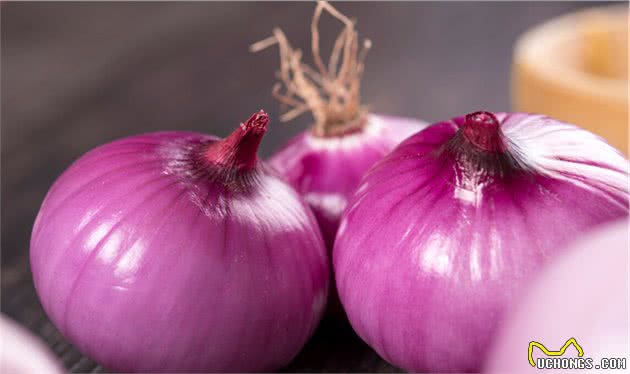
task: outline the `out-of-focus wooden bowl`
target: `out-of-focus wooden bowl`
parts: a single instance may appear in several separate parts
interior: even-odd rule
[[[611,144],[628,155],[628,7],[616,5],[588,9],[553,19],[528,31],[520,37],[515,47],[512,74],[512,103],[516,111],[540,113],[583,127],[603,137]]]

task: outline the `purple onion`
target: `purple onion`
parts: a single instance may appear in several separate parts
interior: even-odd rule
[[[426,126],[423,122],[411,119],[374,115],[368,115],[364,125],[359,129],[346,133],[333,136],[318,136],[309,130],[301,133],[275,154],[269,161],[304,198],[315,214],[327,246],[331,250],[342,213],[348,201],[357,188],[362,177],[370,167],[388,153],[403,140]]]
[[[15,374],[31,374],[35,373],[58,374],[64,372],[60,364],[49,349],[38,339],[24,328],[3,315],[0,315],[0,373]]]
[[[267,126],[268,116],[261,110],[224,140],[191,132],[162,132],[130,137],[99,147],[80,158],[59,178],[46,196],[34,226],[31,243],[31,261],[36,289],[47,313],[62,333],[84,353],[106,367],[119,371],[153,372],[264,371],[277,369],[288,363],[298,352],[315,329],[325,307],[328,285],[328,261],[322,238],[313,215],[298,194],[268,167],[257,159],[256,151]]]
[[[367,173],[343,216],[334,247],[334,267],[338,292],[347,315],[356,332],[387,361],[408,371],[479,371],[496,331],[506,311],[518,298],[525,283],[551,259],[562,253],[567,242],[581,233],[603,223],[628,216],[628,160],[600,138],[582,129],[539,115],[478,112],[454,120],[435,124],[407,139]]]
[[[549,265],[547,269],[529,285],[524,299],[519,301],[517,307],[507,318],[493,345],[492,353],[485,368],[488,373],[540,373],[541,369],[532,366],[524,354],[532,341],[542,344],[549,350],[557,351],[572,337],[583,350],[582,362],[574,360],[574,366],[583,365],[582,369],[573,372],[592,372],[602,358],[623,359],[627,371],[630,348],[628,334],[628,303],[629,299],[628,278],[628,220],[622,220],[605,226],[578,238],[568,252]],[[577,352],[574,347],[569,347],[552,365],[572,365],[569,359],[576,358]],[[549,358],[536,346],[532,346],[532,360],[536,366],[539,358]],[[589,357],[593,367],[587,367]],[[622,372],[618,370],[603,370],[613,372]],[[622,363],[616,360],[612,363]],[[555,368],[554,373],[560,372]]]

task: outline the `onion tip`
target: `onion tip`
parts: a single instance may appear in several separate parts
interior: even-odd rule
[[[494,153],[502,153],[506,150],[499,122],[494,114],[486,111],[478,111],[466,115],[464,123],[462,127],[462,132],[465,139],[480,150],[485,152]]]
[[[269,121],[268,114],[262,109],[252,115],[245,123],[240,125],[245,131],[260,132],[264,133],[266,131],[266,127]]]
[[[267,113],[261,109],[250,117],[247,121],[243,123],[233,132],[229,136],[222,140],[209,146],[205,153],[206,160],[213,164],[217,164],[222,166],[239,170],[248,170],[254,168],[257,160],[257,151],[262,138],[265,133],[269,118]]]

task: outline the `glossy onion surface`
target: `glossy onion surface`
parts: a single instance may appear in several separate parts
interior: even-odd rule
[[[346,206],[348,200],[356,190],[362,177],[369,168],[408,136],[424,128],[427,124],[421,121],[412,119],[374,115],[368,115],[365,126],[353,132],[329,137],[317,137],[309,130],[300,134],[269,159],[270,164],[281,173],[294,188],[300,192],[314,212],[323,234],[327,246],[331,251],[341,215]]]
[[[570,239],[600,224],[628,215],[628,161],[600,138],[584,130],[542,116],[514,114],[480,112],[494,119],[499,132],[469,131],[464,117],[433,125],[406,140],[367,173],[342,218],[334,249],[334,270],[340,299],[355,331],[386,360],[409,371],[480,371],[495,332],[507,309],[516,302],[525,282],[551,259],[563,252]]]
[[[506,324],[499,334],[487,366],[487,371],[495,373],[540,373],[541,369],[531,366],[529,358],[524,355],[531,341],[541,344],[550,351],[559,351],[569,339],[574,338],[583,351],[583,359],[592,358],[592,367],[588,368],[586,361],[582,370],[572,370],[571,372],[593,372],[602,358],[614,359],[625,358],[625,369],[628,369],[629,346],[628,337],[628,303],[629,299],[628,278],[628,220],[622,220],[597,230],[577,240],[569,253],[550,264],[549,268],[528,287],[525,298],[519,302],[518,307],[506,320]],[[566,360],[578,358],[576,346],[568,346],[561,358]],[[547,358],[539,347],[534,345],[532,349],[532,359],[536,365],[537,358]],[[613,368],[601,372],[622,372]],[[554,368],[552,372],[568,372]],[[581,365],[575,360],[575,365]]]
[[[182,132],[162,132],[131,137],[102,146],[81,157],[54,184],[44,201],[34,226],[31,243],[31,262],[36,288],[46,312],[65,336],[83,352],[106,367],[120,371],[158,372],[235,371],[241,372],[275,370],[288,363],[298,352],[316,327],[325,305],[329,277],[325,247],[314,218],[299,195],[261,162],[249,173],[222,172],[217,177],[198,159],[202,149],[218,140],[214,137]]]

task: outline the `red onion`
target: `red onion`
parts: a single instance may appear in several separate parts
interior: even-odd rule
[[[535,341],[551,351],[558,351],[570,338],[574,338],[583,350],[583,359],[591,358],[593,366],[600,363],[600,358],[625,358],[627,370],[629,353],[628,330],[628,220],[622,220],[592,233],[575,244],[569,252],[556,261],[528,288],[527,297],[519,303],[519,307],[509,316],[496,341],[488,366],[488,371],[500,373],[541,373],[540,369],[531,366],[526,355],[530,342]],[[537,346],[532,347],[532,361],[544,356]],[[566,350],[562,358],[576,357],[576,350],[572,347]]]
[[[268,116],[261,110],[224,140],[191,132],[162,132],[130,137],[99,147],[80,158],[59,178],[46,196],[34,226],[31,243],[31,262],[36,288],[45,309],[58,328],[83,352],[106,367],[120,371],[162,372],[233,371],[241,372],[275,370],[288,363],[298,352],[316,327],[325,306],[328,284],[328,261],[323,241],[314,217],[298,194],[268,167],[257,159],[256,151],[267,126]]]
[[[283,116],[283,120],[290,120],[307,111],[311,111],[315,120],[312,128],[300,133],[271,158],[270,162],[305,199],[313,210],[320,226],[327,246],[331,252],[341,214],[364,174],[369,168],[408,136],[424,128],[428,124],[417,120],[367,114],[366,108],[361,105],[359,89],[364,68],[363,60],[372,42],[364,40],[362,51],[358,46],[358,35],[354,23],[328,3],[320,1],[316,7],[311,26],[313,59],[316,67],[311,67],[301,62],[301,51],[293,49],[282,31],[275,28],[274,36],[253,45],[250,50],[258,51],[276,43],[279,45],[281,58],[280,83],[274,87],[274,94],[279,101],[294,108]],[[346,26],[336,40],[328,65],[323,63],[320,53],[318,23],[324,10]],[[279,92],[283,85],[286,91],[285,95]]]
[[[64,372],[51,351],[39,340],[24,328],[3,315],[0,315],[0,373],[20,374],[43,373],[54,374]]]
[[[407,139],[367,173],[343,216],[334,249],[334,267],[340,299],[355,331],[386,360],[409,371],[475,371],[480,369],[497,327],[509,305],[516,301],[524,283],[552,258],[560,254],[570,238],[597,225],[628,215],[628,162],[621,154],[598,137],[582,129],[538,115],[477,112],[454,120],[435,124]]]

